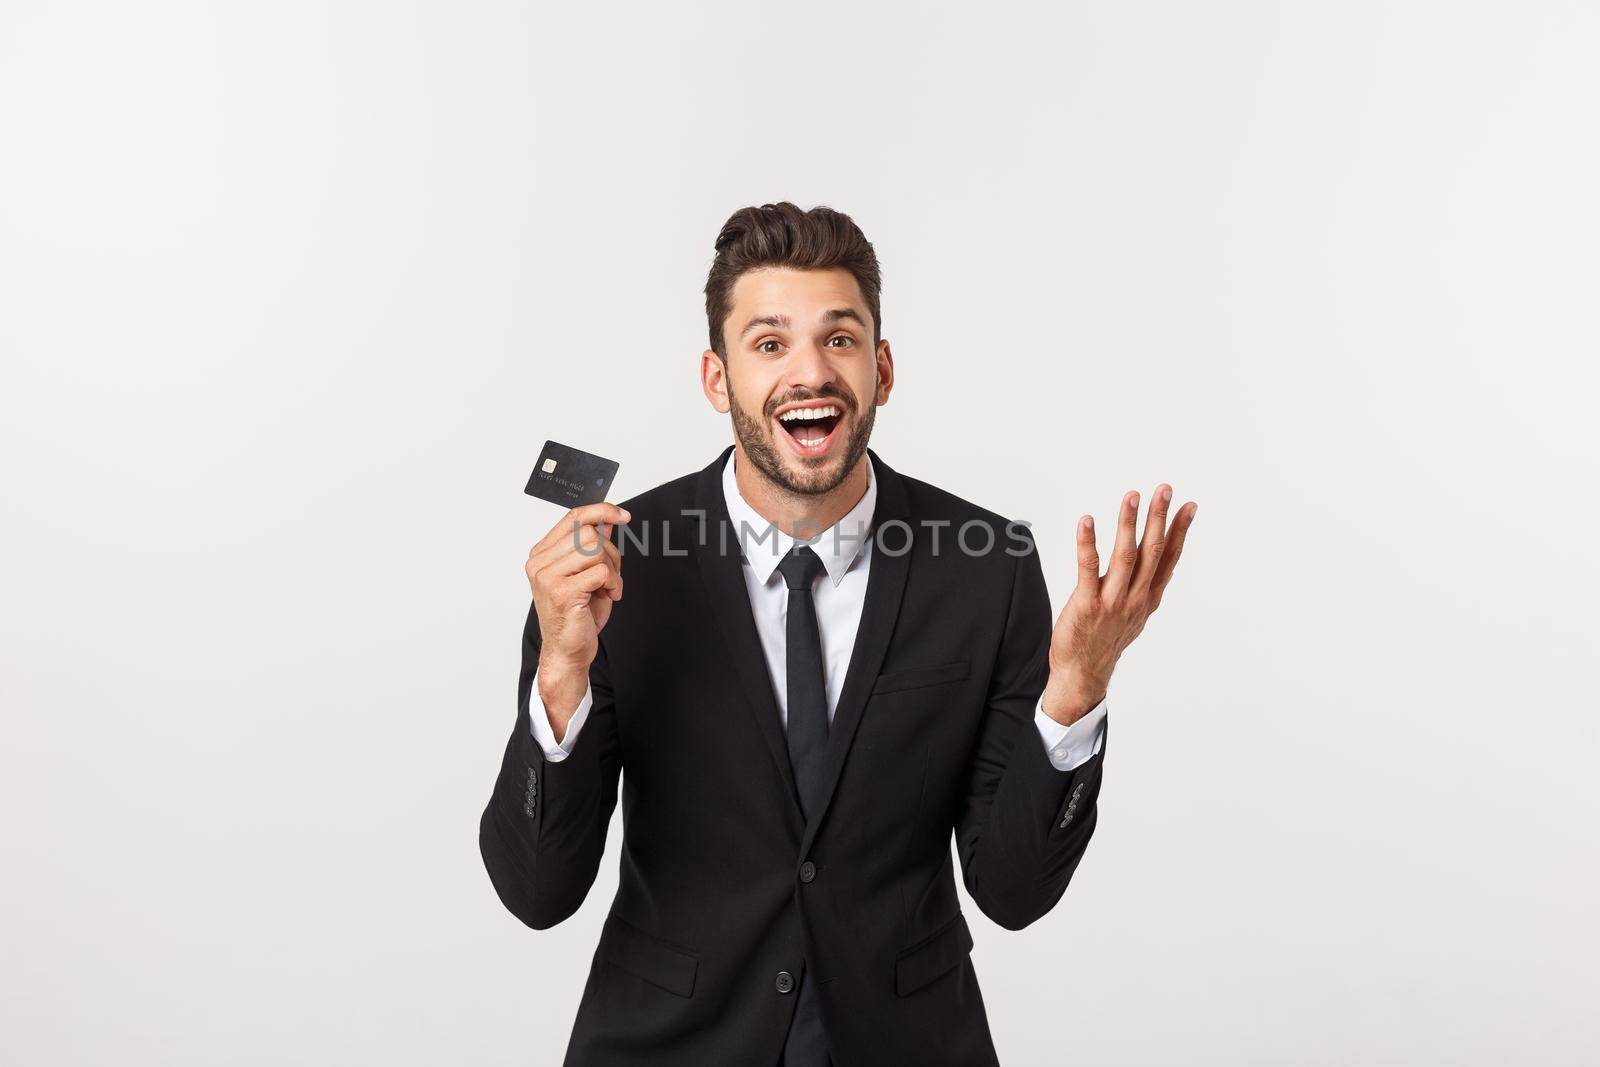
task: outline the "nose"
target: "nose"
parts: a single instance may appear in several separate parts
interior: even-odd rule
[[[794,345],[786,363],[784,376],[786,388],[820,390],[836,378],[835,370],[823,351],[816,343],[808,341]]]

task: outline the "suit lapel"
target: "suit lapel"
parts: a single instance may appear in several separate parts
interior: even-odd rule
[[[747,698],[745,705],[751,713],[783,780],[794,827],[798,833],[803,827],[803,812],[787,749],[787,742],[774,695],[743,575],[739,537],[729,517],[721,485],[722,469],[733,446],[729,446],[699,474],[696,489],[696,506],[703,526],[694,546],[700,574],[720,630],[730,652],[731,665]]]
[[[785,787],[796,830],[803,830],[802,857],[810,848],[833,795],[898,618],[908,571],[913,531],[903,479],[868,448],[879,490],[871,527],[873,542],[863,609],[843,687],[832,719],[816,809],[808,820],[804,815],[788,752],[787,744],[743,576],[740,542],[728,514],[721,481],[731,444],[697,476],[696,503],[702,526],[694,546],[700,572],[716,621],[731,654],[732,666]],[[880,539],[877,532],[896,520],[903,525]]]
[[[913,531],[903,479],[868,448],[879,488],[871,527],[872,547],[865,600],[846,676],[830,727],[828,744],[816,808],[807,821],[800,851],[802,858],[809,852],[835,791],[848,750],[852,744],[869,694],[878,676],[900,611],[910,559]],[[880,538],[879,533],[888,522],[897,522],[896,528]]]

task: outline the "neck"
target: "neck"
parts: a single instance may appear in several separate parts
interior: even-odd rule
[[[822,495],[794,493],[773,482],[748,459],[741,445],[735,442],[734,477],[740,494],[756,513],[786,535],[799,538],[808,538],[832,527],[860,502],[867,489],[869,456],[864,452],[852,470],[835,488]]]

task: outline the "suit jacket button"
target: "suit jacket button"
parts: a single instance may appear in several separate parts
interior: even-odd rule
[[[794,979],[790,972],[786,971],[779,971],[776,977],[775,986],[778,992],[785,994],[790,993],[794,987]]]
[[[812,861],[808,860],[802,863],[799,871],[799,875],[802,882],[809,883],[814,880],[816,869]]]

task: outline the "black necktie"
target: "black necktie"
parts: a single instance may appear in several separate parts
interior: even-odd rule
[[[828,737],[828,721],[820,636],[812,591],[813,580],[823,568],[823,562],[809,546],[797,544],[778,566],[789,589],[786,629],[787,699],[787,740],[792,767],[800,794],[802,810],[808,814],[819,783]]]
[[[802,811],[809,814],[819,785],[829,729],[819,628],[812,593],[812,583],[824,565],[811,547],[797,544],[779,565],[789,590],[786,627],[787,740],[793,772],[800,792]],[[785,1044],[781,1067],[831,1067],[812,975],[804,974],[798,987],[797,1000]]]

